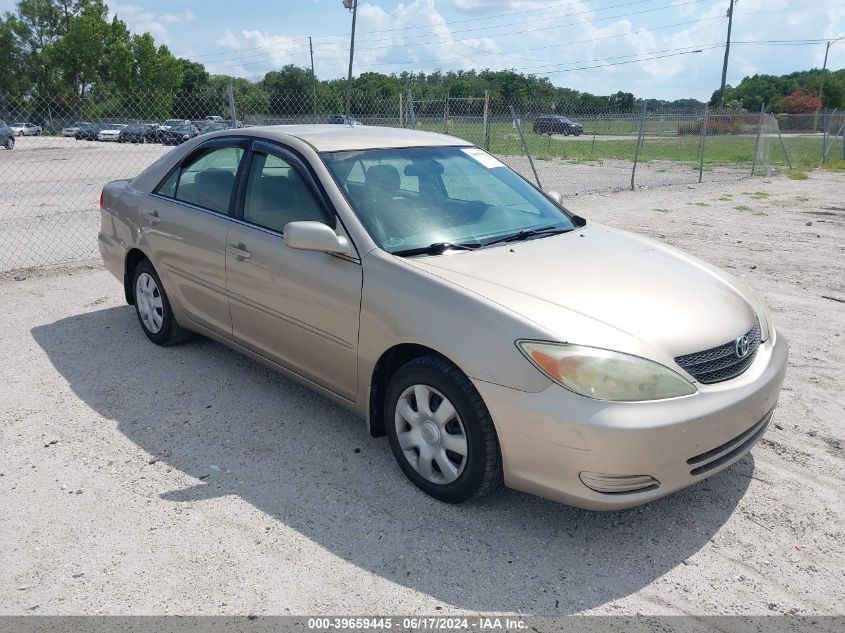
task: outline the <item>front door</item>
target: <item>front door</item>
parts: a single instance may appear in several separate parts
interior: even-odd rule
[[[289,248],[282,239],[287,222],[306,220],[323,222],[338,227],[335,214],[314,183],[312,174],[298,157],[269,143],[256,142],[246,165],[246,178],[240,196],[238,215],[242,222],[232,222],[229,228],[226,253],[227,287],[235,340],[257,353],[282,365],[348,399],[354,400],[357,392],[357,342],[362,283],[361,263],[352,258]]]

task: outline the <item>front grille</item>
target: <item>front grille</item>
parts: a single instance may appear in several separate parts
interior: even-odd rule
[[[676,357],[675,362],[701,383],[710,384],[728,380],[741,374],[752,364],[761,341],[761,331],[759,321],[756,321],[754,326],[746,335],[749,339],[749,348],[746,356],[739,358],[736,353],[736,340],[711,349],[687,355]]]

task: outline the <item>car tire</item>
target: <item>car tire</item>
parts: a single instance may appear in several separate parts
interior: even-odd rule
[[[184,342],[191,338],[192,332],[180,326],[174,316],[168,298],[161,281],[154,267],[149,260],[144,259],[135,267],[133,275],[133,292],[136,314],[143,331],[154,344],[166,346]]]
[[[6,140],[4,144],[4,147],[8,150],[13,150],[15,146],[15,140],[14,136],[10,135]]]
[[[408,479],[428,495],[448,503],[459,503],[491,493],[503,484],[502,460],[498,440],[490,414],[477,391],[463,372],[445,358],[435,355],[428,355],[413,360],[401,367],[390,380],[386,394],[384,416],[389,444],[396,460]],[[427,405],[421,405],[417,399],[421,396],[428,399]],[[450,406],[441,415],[441,407]]]

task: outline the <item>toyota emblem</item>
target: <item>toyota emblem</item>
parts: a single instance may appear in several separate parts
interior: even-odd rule
[[[750,336],[746,334],[736,339],[735,346],[735,353],[736,357],[740,359],[745,358],[748,354],[750,350]]]

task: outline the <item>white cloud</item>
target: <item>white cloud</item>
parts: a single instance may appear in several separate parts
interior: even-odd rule
[[[165,23],[175,23],[180,24],[194,21],[197,15],[190,10],[186,10],[181,13],[168,13],[160,16],[160,20]]]

